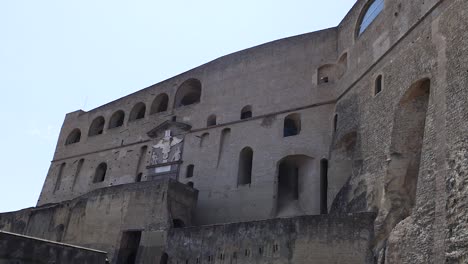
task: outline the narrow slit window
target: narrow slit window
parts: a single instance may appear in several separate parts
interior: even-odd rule
[[[382,81],[383,83],[383,79],[382,75],[380,75],[376,78],[375,82],[374,95],[375,95],[379,94],[382,90],[383,86]]]

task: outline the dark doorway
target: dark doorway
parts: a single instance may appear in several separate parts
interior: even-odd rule
[[[160,260],[160,264],[167,264],[168,262],[168,258],[169,258],[167,253],[163,253]]]
[[[245,147],[241,152],[239,158],[238,179],[238,186],[240,185],[244,185],[251,184],[252,178],[253,156],[253,150],[249,147]]]
[[[320,210],[320,196],[319,175],[315,177],[313,172],[314,160],[308,156],[304,155],[292,155],[284,158],[278,162],[277,204],[276,213],[277,217],[288,217],[302,215],[306,213],[315,214],[319,214]],[[310,184],[305,187],[304,184]]]
[[[119,250],[117,264],[132,264],[136,263],[137,255],[141,238],[141,231],[126,231],[128,232],[123,232]]]
[[[183,228],[185,227],[185,223],[180,219],[173,219],[173,228]]]
[[[283,203],[298,200],[299,196],[298,184],[299,176],[299,168],[293,164],[289,164],[283,161],[279,166],[279,178],[278,195],[280,203]]]
[[[320,210],[321,214],[327,214],[328,212],[327,194],[328,188],[328,160],[326,159],[322,159],[320,165],[320,195],[321,195],[320,199],[321,203],[320,206]]]

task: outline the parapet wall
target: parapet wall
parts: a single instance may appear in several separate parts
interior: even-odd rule
[[[0,263],[30,264],[45,263],[82,264],[102,264],[106,263],[106,252],[89,249],[35,238],[20,235],[2,231],[0,231]]]
[[[171,228],[175,219],[187,225],[191,225],[192,210],[195,206],[197,198],[197,191],[187,186],[172,180],[164,180],[162,181],[151,181],[110,187],[99,189],[73,200],[15,212],[0,214],[0,229],[6,231],[34,237],[102,250],[108,252],[111,263],[116,263],[117,256],[122,250],[123,245],[122,238],[127,231],[137,231],[141,233],[141,248],[155,248],[159,246],[164,247],[164,241],[151,238],[156,235],[162,233]],[[145,252],[144,255],[152,255]]]
[[[173,229],[168,232],[167,253],[169,257],[169,263],[265,263],[286,264],[284,263],[305,264],[354,263],[358,264],[373,263],[372,255],[369,249],[373,234],[373,222],[376,214],[370,213],[361,213],[343,216],[333,216],[329,215],[315,216],[309,216],[281,219],[198,227],[194,228]]]

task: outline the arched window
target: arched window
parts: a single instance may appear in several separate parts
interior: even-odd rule
[[[362,34],[375,19],[382,11],[384,7],[384,0],[375,0],[370,2],[367,6],[364,14],[361,18],[359,23],[358,32],[358,36]]]
[[[253,161],[253,150],[249,147],[245,147],[240,153],[239,158],[238,179],[238,185],[244,185],[251,184],[252,173]]]
[[[178,89],[176,94],[174,106],[176,108],[193,104],[198,103],[200,102],[202,86],[200,81],[196,79],[190,79],[186,81],[178,88]]]
[[[105,120],[102,116],[98,116],[100,117],[95,118],[91,124],[91,125],[89,129],[88,136],[93,136],[100,135],[102,134],[104,129]]]
[[[95,176],[93,181],[94,183],[103,182],[105,178],[107,171],[107,164],[105,163],[101,163],[96,169]]]
[[[54,193],[58,190],[59,190],[61,185],[63,174],[63,172],[66,166],[66,163],[62,163],[59,168],[59,170],[57,176],[56,182],[53,193]]]
[[[380,75],[376,78],[375,82],[374,91],[374,95],[376,95],[382,91],[383,85],[383,79],[382,75]]]
[[[284,123],[283,136],[285,137],[294,136],[299,134],[301,130],[301,124],[300,115],[298,114],[291,114],[286,117],[285,116]]]
[[[135,182],[141,182],[142,181],[142,177],[143,175],[144,174],[140,173],[136,176],[136,178]]]
[[[129,123],[130,122],[137,120],[142,119],[145,117],[146,110],[146,106],[144,103],[140,102],[135,105],[130,113],[129,119]]]
[[[161,93],[163,94],[159,94],[154,100],[151,106],[150,113],[151,114],[159,113],[162,112],[167,111],[168,107],[169,98],[167,94],[165,93]]]
[[[190,165],[188,165],[187,168],[186,174],[186,178],[192,178],[194,174],[194,165],[192,164]]]
[[[207,119],[207,127],[211,126],[215,126],[217,124],[217,120],[216,115],[210,115]]]
[[[120,127],[122,126],[124,122],[125,114],[122,110],[118,110],[112,115],[110,120],[109,123],[109,129]]]
[[[69,135],[66,140],[65,145],[75,144],[76,143],[80,142],[81,138],[81,133],[80,129],[74,129]]]
[[[327,65],[323,65],[318,68],[317,78],[317,82],[320,86],[320,84],[330,83],[335,81],[336,67],[336,65],[332,64],[325,64]]]
[[[252,107],[249,105],[242,108],[241,113],[241,120],[243,119],[247,119],[252,117]]]

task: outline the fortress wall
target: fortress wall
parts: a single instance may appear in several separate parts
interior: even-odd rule
[[[240,128],[233,135],[236,139],[236,146],[252,144],[247,138],[256,139],[256,145],[263,147],[272,144],[271,139],[279,146],[274,157],[263,155],[256,155],[256,164],[273,164],[272,168],[262,168],[261,176],[254,177],[256,181],[261,181],[263,185],[259,195],[249,196],[260,206],[248,210],[245,214],[238,216],[237,220],[262,219],[271,216],[276,164],[283,156],[297,154],[307,154],[312,157],[325,157],[327,153],[326,147],[331,123],[331,107],[307,108],[311,104],[330,101],[335,95],[334,90],[335,82],[328,83],[319,89],[317,83],[317,67],[324,62],[336,61],[336,29],[329,29],[274,42],[226,56],[153,86],[88,112],[78,111],[67,115],[60,135],[54,160],[51,165],[38,205],[72,199],[89,191],[106,186],[135,182],[140,147],[147,145],[146,165],[151,148],[146,133],[165,120],[176,115],[178,121],[192,125],[195,132],[206,127],[206,120],[209,115],[216,114],[219,127],[213,130],[218,131],[225,128],[222,124],[239,121],[241,109],[247,105],[251,105],[254,117],[272,114],[272,120],[280,119],[270,129],[268,124],[259,127],[258,120],[244,120],[234,126]],[[202,84],[201,103],[174,109],[172,105],[177,88],[186,80],[193,77],[198,78]],[[280,135],[283,118],[288,110],[301,114],[304,132],[296,139],[283,140]],[[207,177],[211,183],[220,180],[216,187],[236,179],[226,171],[213,171],[208,163],[197,168],[197,172]],[[149,108],[156,95],[165,91],[169,96],[169,109],[165,112],[149,116]],[[141,101],[147,105],[146,118],[128,123],[129,113],[134,104]],[[106,121],[103,134],[88,138],[88,127],[97,116],[103,116]],[[108,129],[108,122],[113,113],[121,108],[126,114],[124,125],[120,128]],[[310,151],[289,151],[291,145],[304,146],[307,134],[311,135],[321,145]],[[97,167],[102,162],[107,162],[108,170],[105,181],[101,183],[93,183],[92,179]],[[69,133],[77,127],[81,129],[82,137],[79,143],[64,146]],[[194,156],[202,157],[199,147],[193,148],[187,147],[183,159],[187,159],[186,167]],[[221,218],[214,215],[207,215],[211,220],[202,220],[201,223],[214,223],[218,221],[226,221],[226,215]],[[225,163],[238,164],[238,154],[231,152],[221,167]],[[211,203],[219,203],[218,198],[200,200],[200,206],[211,207]],[[229,217],[234,217],[240,205],[233,203]],[[219,151],[217,150],[205,157],[211,162]],[[77,177],[78,165],[81,159],[85,160]],[[217,197],[223,189],[212,188]],[[60,177],[61,165],[66,163]],[[302,110],[294,111],[297,107],[306,107]],[[217,143],[211,142],[211,147],[216,148]],[[308,213],[318,209],[306,209]],[[237,199],[238,195],[234,195],[231,199]],[[198,136],[198,132],[190,136]],[[314,117],[308,117],[312,112]],[[244,194],[250,193],[246,189]],[[250,135],[246,136],[248,130]]]
[[[104,252],[58,243],[51,241],[37,239],[6,232],[0,231],[0,263],[30,264],[43,263],[58,263],[81,264],[102,264],[106,263],[106,253]]]
[[[333,139],[330,178],[330,192],[337,195],[332,211],[355,212],[370,210],[379,212],[376,222],[376,254],[387,258],[387,263],[443,263],[447,258],[456,263],[462,263],[466,258],[466,254],[462,248],[467,239],[459,232],[447,231],[447,222],[460,224],[464,210],[456,197],[463,196],[461,178],[464,159],[462,149],[466,140],[466,113],[467,97],[463,86],[467,75],[462,71],[466,58],[462,50],[467,46],[466,29],[468,23],[454,21],[463,16],[468,7],[465,1],[440,1],[439,5],[434,1],[406,3],[405,19],[409,25],[416,24],[416,17],[422,17],[431,6],[437,6],[425,19],[420,21],[397,45],[363,76],[337,103],[338,129]],[[415,109],[405,113],[401,119],[401,111],[408,111],[405,105],[416,102],[418,97],[408,100],[418,82],[425,79],[430,80],[430,92],[427,109],[423,117],[425,122],[422,128],[423,140],[421,146],[416,146],[419,132],[415,133],[415,121],[409,118],[415,113],[422,114],[421,108],[414,103]],[[416,147],[420,153],[416,172],[408,165],[405,156],[409,150],[401,147],[401,141],[409,149]],[[383,91],[374,97],[375,80],[378,74],[383,74]],[[410,183],[406,177],[411,173],[416,173],[416,183]],[[383,36],[392,28],[386,24],[378,33]],[[407,199],[410,193],[415,196],[414,204]],[[385,243],[390,243],[385,254]],[[451,187],[454,182],[459,188]],[[400,30],[404,26],[394,26]]]
[[[174,229],[169,231],[168,238],[167,253],[169,257],[168,263],[207,263],[275,263],[279,264],[288,263],[303,264],[315,263],[319,264],[338,263],[373,263],[369,249],[369,242],[373,236],[372,223],[375,216],[372,212],[352,215],[335,217],[325,216],[309,216],[261,221],[210,226],[205,226],[194,228]]]
[[[320,214],[320,160],[328,156],[328,147],[331,141],[329,133],[333,125],[333,104],[293,112],[301,115],[301,130],[299,135],[283,138],[283,131],[284,118],[291,113],[286,113],[253,120],[249,122],[218,127],[193,133],[186,136],[183,159],[184,165],[181,170],[179,180],[183,182],[193,182],[196,189],[200,190],[199,200],[196,215],[197,224],[203,225],[217,223],[246,221],[271,218],[276,216],[278,180],[278,167],[280,160],[289,156],[304,155],[310,158],[313,165],[301,180],[301,187],[299,197],[304,200],[300,205],[300,210],[295,214]],[[253,151],[252,183],[248,185],[238,185],[238,177],[240,153],[244,147],[250,147]],[[191,179],[185,177],[188,164],[194,164],[194,175]],[[221,142],[221,135],[226,128],[230,128],[230,135],[226,142]],[[206,137],[201,143],[202,135]]]
[[[179,219],[189,226],[192,222],[192,211],[195,206],[197,198],[197,191],[173,180],[136,183],[99,189],[70,201],[0,215],[0,227],[5,231],[17,232],[20,234],[102,250],[108,253],[110,259],[115,261],[122,244],[123,231],[141,231],[142,240],[140,253],[150,257],[157,253],[145,252],[144,249],[158,248],[164,245],[165,241],[157,238],[173,225],[173,219]]]

